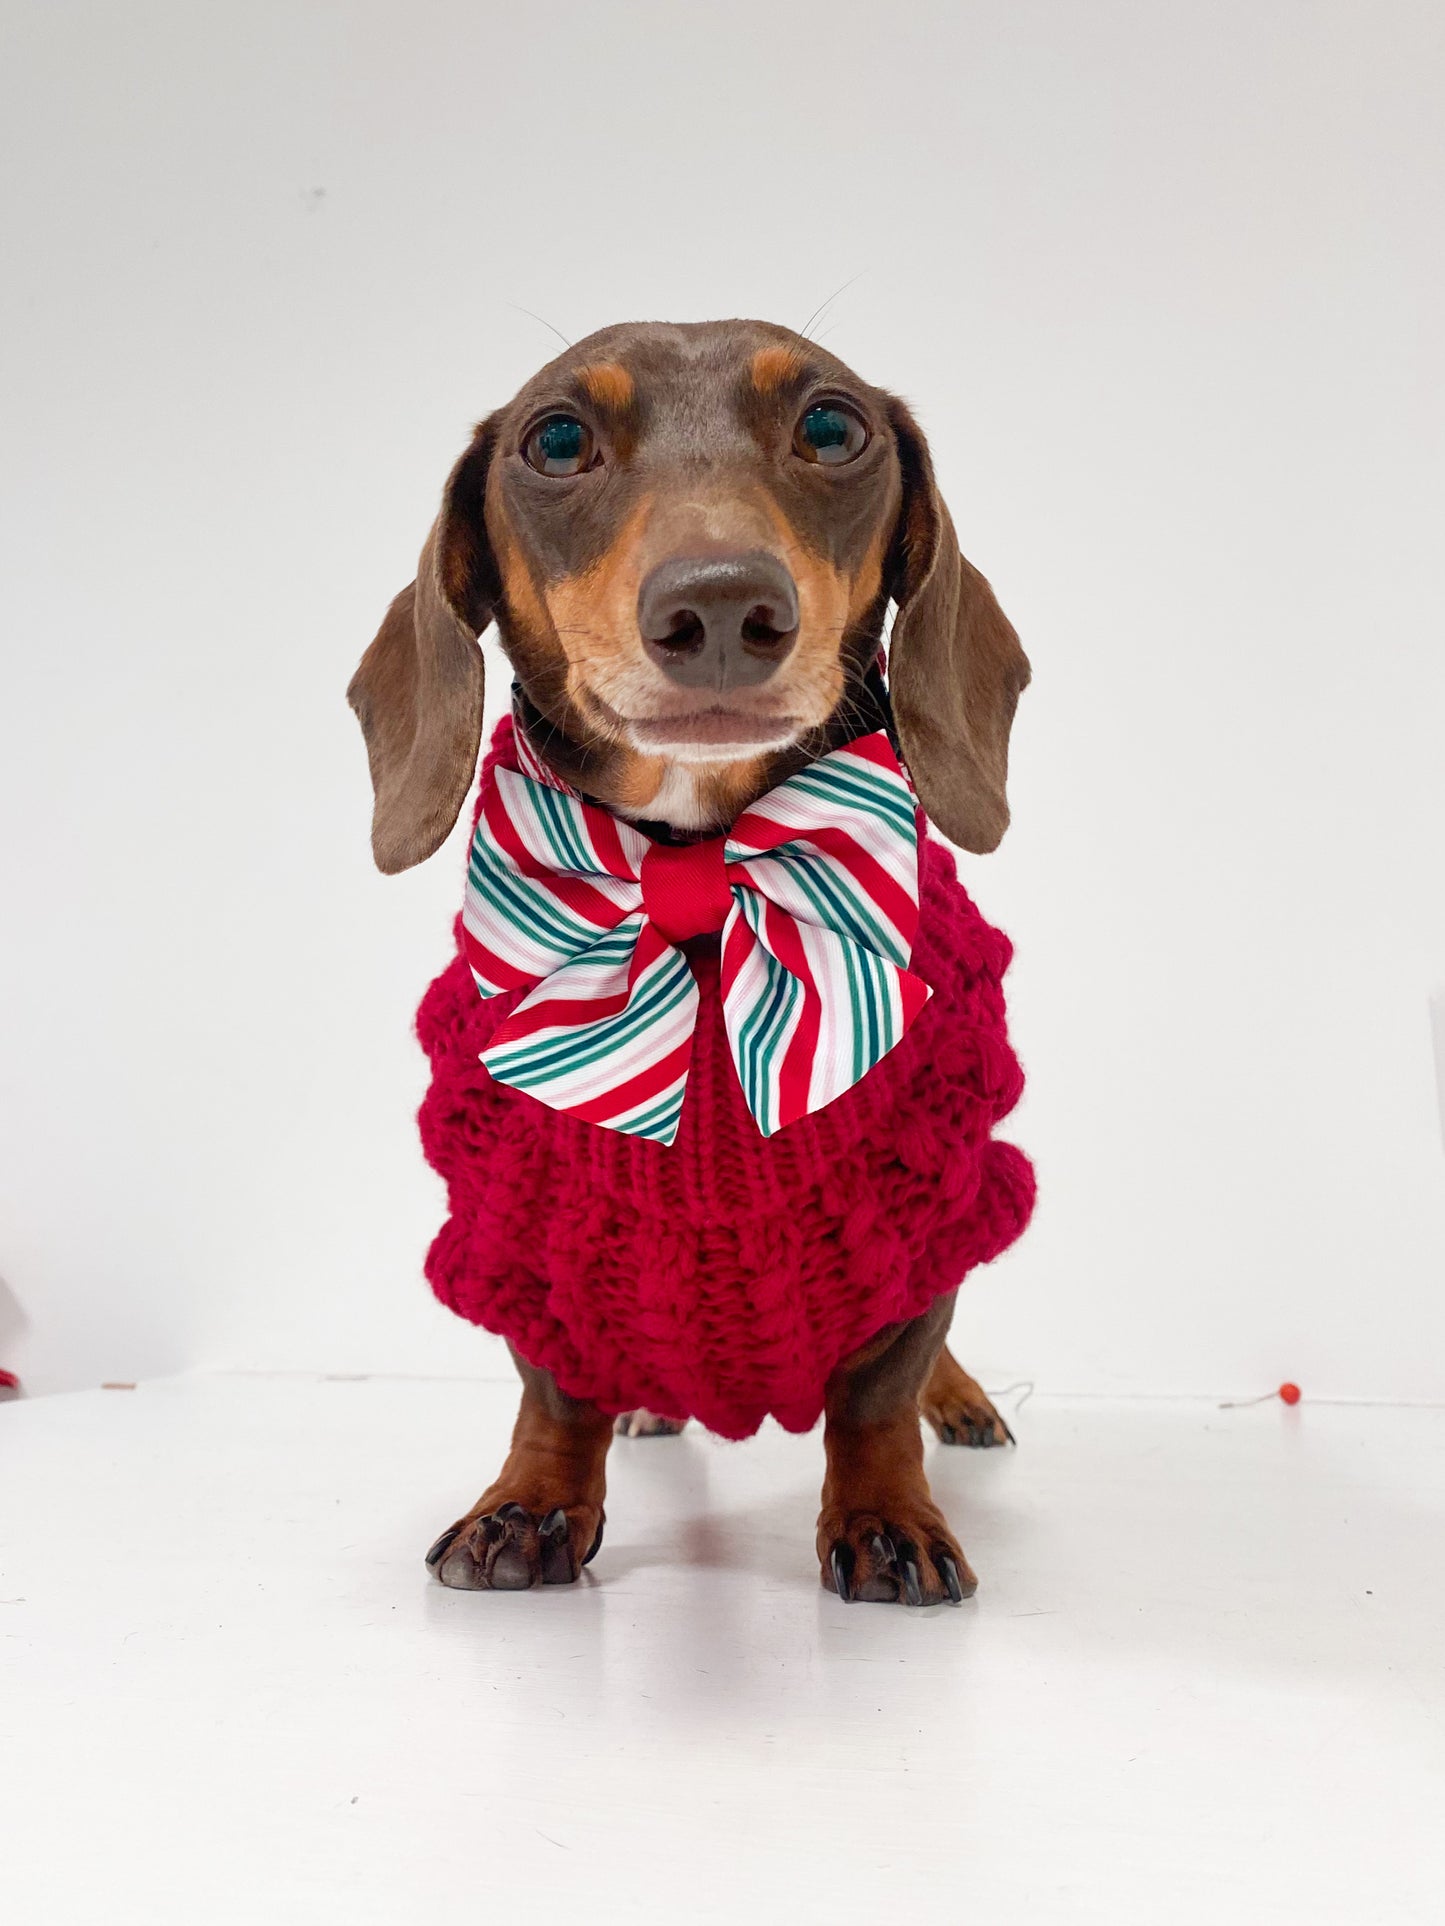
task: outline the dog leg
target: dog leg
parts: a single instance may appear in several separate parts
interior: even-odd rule
[[[516,1590],[572,1582],[599,1549],[603,1537],[606,1457],[613,1433],[613,1420],[594,1405],[569,1398],[560,1391],[551,1375],[526,1363],[513,1352],[524,1387],[509,1454],[499,1476],[468,1513],[436,1540],[425,1560],[443,1585],[460,1589]]]
[[[975,1592],[977,1582],[960,1547],[932,1498],[924,1472],[918,1400],[942,1345],[952,1311],[952,1296],[938,1301],[924,1316],[889,1330],[842,1365],[830,1380],[825,1405],[826,1472],[816,1540],[823,1584],[845,1600],[902,1601],[912,1605],[958,1602]]]
[[[983,1448],[1017,1443],[1011,1431],[980,1385],[956,1361],[946,1346],[941,1348],[918,1401],[922,1413],[943,1443]]]

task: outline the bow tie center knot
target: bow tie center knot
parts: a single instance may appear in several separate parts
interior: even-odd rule
[[[696,843],[677,846],[653,844],[644,856],[640,875],[645,913],[661,935],[676,946],[694,937],[722,930],[733,902],[726,870],[724,837],[720,836]]]

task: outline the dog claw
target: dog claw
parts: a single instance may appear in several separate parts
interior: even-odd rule
[[[596,1556],[602,1546],[605,1522],[605,1513],[599,1517],[595,1536],[590,1547],[582,1561],[584,1566],[590,1563]]]
[[[456,1538],[461,1528],[460,1525],[453,1525],[440,1535],[425,1555],[425,1563],[429,1569],[435,1570]]]
[[[570,1543],[568,1520],[564,1508],[556,1506],[543,1517],[537,1528],[541,1554],[541,1575],[543,1584],[561,1584],[573,1582],[578,1573]]]
[[[866,1545],[866,1568],[855,1583],[854,1597],[867,1602],[889,1602],[901,1597],[902,1587],[897,1562],[897,1548],[890,1531],[886,1528],[881,1531],[872,1531]]]
[[[951,1553],[939,1548],[933,1553],[933,1561],[943,1581],[951,1603],[956,1605],[963,1603],[964,1593],[957,1565]]]
[[[920,1570],[917,1560],[917,1549],[909,1540],[897,1543],[896,1554],[898,1567],[901,1573],[904,1593],[907,1604],[911,1606],[922,1606],[924,1601]]]
[[[855,1556],[851,1548],[840,1541],[833,1545],[830,1555],[830,1565],[838,1598],[846,1604],[853,1601],[852,1580],[855,1567]]]

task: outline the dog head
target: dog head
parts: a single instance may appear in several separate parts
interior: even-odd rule
[[[903,402],[861,380],[830,353],[778,326],[735,321],[687,325],[635,324],[603,329],[555,359],[482,424],[449,478],[414,581],[395,598],[347,691],[366,738],[375,793],[373,848],[378,867],[395,873],[431,855],[451,829],[473,779],[482,722],[483,668],[477,637],[494,619],[527,703],[535,746],[568,782],[621,812],[699,829],[722,827],[756,796],[848,733],[893,600],[890,677],[898,737],[923,809],[945,835],[973,852],[994,849],[1007,826],[1006,775],[1010,722],[1030,667],[986,580],[962,557],[923,436]]]

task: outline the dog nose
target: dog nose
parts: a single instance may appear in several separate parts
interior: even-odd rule
[[[723,690],[759,684],[773,674],[796,643],[799,614],[796,584],[781,560],[763,551],[671,558],[654,567],[642,582],[638,599],[638,625],[646,652],[679,686]]]

